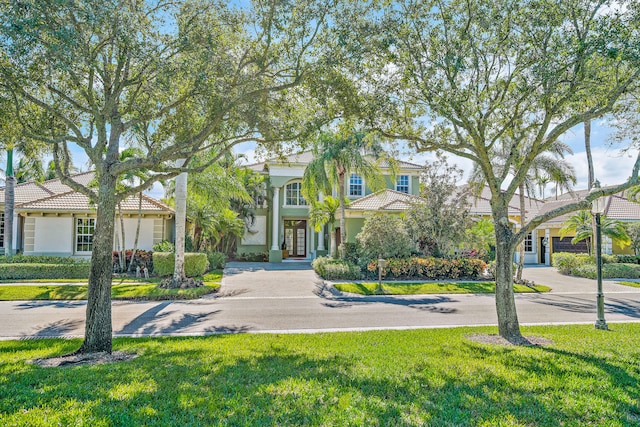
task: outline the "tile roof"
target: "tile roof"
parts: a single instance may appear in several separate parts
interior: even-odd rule
[[[15,192],[15,202],[17,210],[34,210],[88,212],[95,210],[88,197],[73,190],[68,186],[62,183],[60,179],[53,179],[41,183],[29,182],[16,185]],[[143,194],[142,212],[173,212],[173,209],[159,201]],[[138,211],[138,196],[131,196],[122,202],[122,209],[127,212]],[[94,179],[94,172],[86,172],[70,177],[75,181],[86,186]],[[4,188],[0,187],[0,204],[4,204]]]
[[[485,185],[479,195],[469,194],[468,197],[468,202],[470,205],[470,211],[472,215],[491,215],[492,213],[490,202],[491,194],[489,187]],[[525,196],[525,220],[528,220],[537,215],[544,203],[543,201]],[[520,215],[520,202],[519,195],[517,192],[512,198],[508,206],[509,215],[515,216]]]
[[[257,171],[263,171],[267,164],[303,164],[305,165],[309,163],[313,160],[313,153],[310,151],[303,151],[305,152],[296,153],[282,157],[278,157],[266,160],[265,161],[247,165],[244,167]],[[401,160],[396,160],[397,164],[396,166],[400,169],[409,170],[419,170],[423,169],[423,166]],[[391,167],[390,161],[385,160],[380,161],[380,168],[387,169]]]
[[[384,210],[400,211],[407,210],[414,203],[425,200],[416,196],[388,189],[385,189],[368,195],[353,201],[348,207],[349,210],[369,211]]]

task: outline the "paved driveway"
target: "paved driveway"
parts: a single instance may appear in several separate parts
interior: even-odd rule
[[[134,302],[120,301],[113,302],[113,329],[116,336],[200,335],[235,332],[303,332],[422,328],[497,324],[494,295],[445,295],[360,297],[336,295],[324,286],[307,264],[232,264],[225,269],[222,293],[216,297],[191,301]],[[595,319],[595,281],[562,276],[547,268],[526,268],[525,276],[555,289],[549,294],[516,294],[519,319],[522,324],[576,323],[593,323]],[[0,302],[0,339],[34,337],[83,336],[86,303],[81,301],[19,301],[15,302]],[[616,285],[607,282],[605,286],[607,322],[640,321],[640,289]]]

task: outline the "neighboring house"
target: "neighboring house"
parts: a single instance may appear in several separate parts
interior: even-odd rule
[[[95,205],[84,195],[73,190],[57,179],[38,183],[30,182],[16,185],[15,192],[14,240],[13,247],[19,252],[30,255],[45,255],[89,257],[92,250],[96,216]],[[172,240],[174,212],[172,208],[144,194],[142,200],[140,231],[138,249],[151,250],[153,245],[163,240]],[[138,220],[138,196],[132,196],[123,201],[121,205],[124,223],[126,249],[133,248]],[[4,188],[0,186],[0,247],[4,247]],[[71,177],[78,183],[87,186],[94,178],[94,172],[87,172]],[[115,226],[117,235],[120,235],[120,221],[117,215]]]
[[[327,253],[329,247],[328,224],[317,234],[309,222],[309,205],[302,195],[302,178],[306,167],[313,158],[311,152],[305,152],[246,166],[265,175],[269,195],[265,199],[263,203],[258,203],[246,225],[245,236],[238,242],[237,253],[269,252],[269,261],[280,262],[285,257],[310,260]],[[350,174],[345,181],[345,193],[351,202],[346,211],[345,217],[347,241],[354,242],[356,235],[362,227],[365,217],[373,212],[391,212],[398,213],[408,208],[410,199],[419,194],[419,177],[422,166],[402,161],[397,161],[394,180],[389,163],[382,162],[381,169],[386,178],[387,188],[374,194],[361,177],[355,174]],[[336,235],[339,240],[340,230],[336,229]]]

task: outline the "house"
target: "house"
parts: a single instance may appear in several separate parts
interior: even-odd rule
[[[246,231],[243,238],[238,242],[237,253],[269,252],[269,262],[281,262],[285,258],[309,260],[322,255],[326,255],[329,247],[328,226],[316,233],[309,220],[309,205],[302,195],[302,178],[306,167],[313,158],[312,152],[308,151],[281,158],[272,159],[246,166],[264,175],[267,186],[265,196],[257,203],[246,225]],[[407,209],[411,198],[415,198],[419,192],[419,177],[422,166],[399,160],[395,166],[395,178],[390,164],[383,161],[379,167],[386,178],[386,189],[373,193],[362,177],[356,174],[350,174],[345,181],[345,194],[351,201],[346,210],[345,219],[347,242],[355,241],[355,237],[364,224],[364,219],[373,212],[400,212]],[[336,228],[335,233],[339,240],[340,230]]]
[[[86,196],[73,190],[58,179],[54,179],[40,183],[31,182],[15,185],[15,211],[13,237],[13,248],[18,252],[30,255],[43,255],[87,257],[91,255],[96,216],[95,207]],[[157,200],[143,194],[140,211],[138,196],[129,197],[120,204],[124,223],[125,245],[129,250],[133,247],[138,221],[138,212],[141,216],[138,249],[151,250],[153,245],[163,240],[172,239],[174,226],[174,210]],[[0,187],[0,246],[4,252],[4,188]],[[94,179],[94,172],[87,172],[72,176],[73,180],[86,186]],[[116,226],[116,235],[120,236],[120,221],[117,217]]]

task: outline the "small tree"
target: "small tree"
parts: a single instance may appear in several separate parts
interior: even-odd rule
[[[631,247],[634,251],[634,255],[640,255],[640,222],[634,222],[636,223],[627,224],[626,230],[631,242],[630,243]]]
[[[563,238],[571,234],[575,235],[571,241],[572,245],[587,239],[589,255],[591,253],[593,233],[592,222],[592,214],[588,211],[582,210],[571,216],[564,222],[560,232],[560,237]],[[601,223],[601,229],[602,235],[610,238],[615,242],[623,247],[631,244],[631,239],[627,232],[623,223],[617,220],[614,220],[603,217]]]
[[[485,256],[488,260],[492,260],[492,250],[495,250],[495,243],[496,243],[494,226],[492,221],[487,218],[483,218],[473,223],[471,227],[465,230],[465,241],[462,247],[465,249],[473,249],[478,251],[481,256]]]
[[[412,249],[416,246],[412,243],[403,221],[399,216],[391,214],[376,213],[365,220],[364,226],[356,238],[360,246],[360,254],[367,261],[374,259],[380,256],[387,258],[400,258],[410,256]]]
[[[470,224],[469,205],[466,190],[458,187],[456,183],[462,177],[463,171],[455,165],[449,165],[443,156],[434,162],[426,165],[421,175],[420,195],[426,201],[415,203],[406,214],[406,226],[411,237],[421,252],[428,255],[439,257],[452,254],[455,248],[459,246],[465,239],[465,231]]]
[[[331,257],[336,258],[337,256],[337,252],[335,234],[335,222],[336,214],[340,206],[339,200],[331,196],[326,196],[322,202],[313,202],[309,214],[310,221],[316,231],[320,231],[325,224],[329,224],[330,242],[330,248],[329,253]]]

